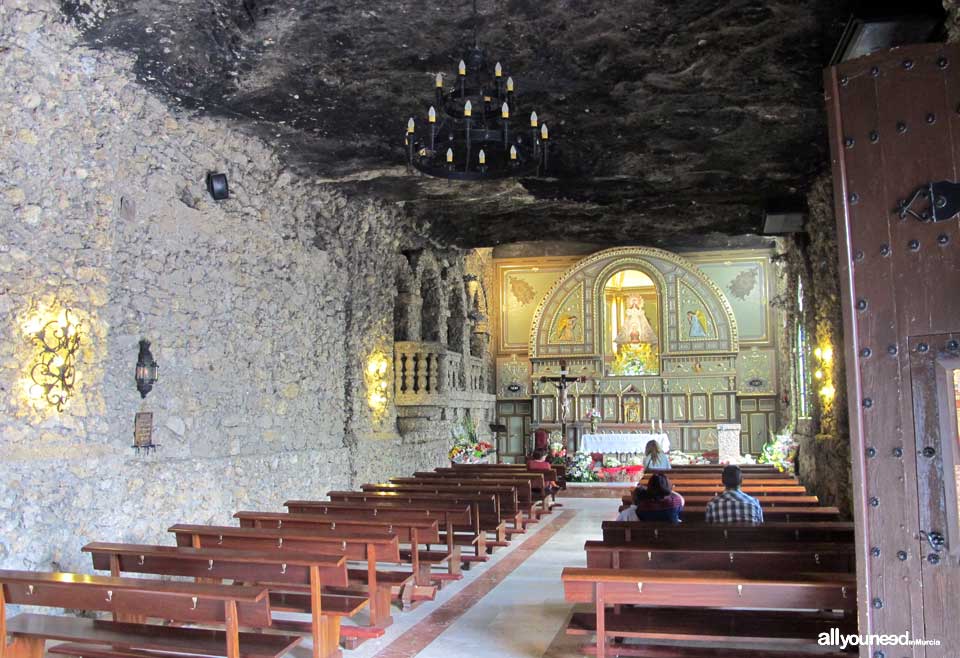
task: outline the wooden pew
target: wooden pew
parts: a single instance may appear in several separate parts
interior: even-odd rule
[[[367,597],[324,594],[323,588],[348,586],[346,559],[341,556],[322,556],[289,552],[201,549],[167,546],[94,542],[83,547],[83,551],[91,554],[94,570],[109,571],[112,577],[128,573],[193,577],[198,582],[221,582],[228,579],[234,582],[263,584],[269,588],[272,611],[294,612],[311,615],[311,622],[305,625],[301,622],[273,619],[272,627],[286,631],[312,634],[314,658],[335,658],[339,655],[340,621],[342,617],[352,617],[369,604]],[[284,592],[291,589],[304,593],[296,596]]]
[[[457,470],[470,471],[497,471],[543,472],[541,471],[532,471],[528,469],[525,463],[515,464],[495,463],[497,464],[463,464],[451,463],[450,468]],[[565,488],[565,484],[566,468],[564,464],[551,464],[551,468],[556,474],[558,482],[561,488]]]
[[[706,480],[722,482],[722,471],[710,472],[692,471],[677,469],[669,469],[665,470],[644,470],[642,479],[647,479],[653,474],[663,474],[672,480]],[[759,470],[754,471],[746,470],[741,473],[744,483],[762,480],[771,480],[780,481],[784,480],[793,481],[798,480],[793,473],[786,472]]]
[[[459,505],[436,501],[408,502],[403,503],[370,501],[366,502],[290,500],[283,503],[289,513],[320,515],[331,518],[378,518],[386,520],[428,520],[437,519],[444,531],[448,556],[448,575],[434,574],[434,578],[454,580],[461,578],[461,563],[460,546],[454,541],[455,527],[473,527],[470,505]]]
[[[586,541],[587,568],[629,569],[704,570],[730,571],[742,575],[760,576],[775,579],[788,575],[815,572],[855,573],[854,545],[792,542],[783,544],[766,543],[757,545],[737,544],[725,547],[712,547],[699,544],[690,545],[666,544],[662,541],[632,542]]]
[[[853,523],[848,522],[769,522],[759,526],[744,524],[709,524],[698,522],[676,524],[641,522],[603,521],[602,526],[603,541],[622,542],[661,542],[665,545],[731,546],[749,546],[765,544],[784,544],[792,542],[853,544],[854,539]]]
[[[686,486],[705,487],[718,487],[723,488],[724,486],[719,478],[688,476],[672,477],[668,474],[667,476],[671,484],[678,489]],[[752,487],[793,486],[800,486],[800,482],[796,479],[791,477],[765,477],[748,478],[744,478],[742,488]],[[649,477],[642,477],[640,483],[645,484],[649,481]]]
[[[365,504],[375,503],[378,507],[386,503],[396,506],[405,506],[409,504],[470,505],[471,513],[471,526],[456,526],[457,532],[453,538],[456,545],[475,547],[475,555],[461,557],[468,569],[470,561],[487,561],[486,533],[494,533],[496,537],[505,536],[505,523],[500,518],[498,497],[491,494],[480,495],[465,493],[439,495],[421,491],[410,492],[342,491],[329,491],[328,496],[332,502],[347,502]]]
[[[763,509],[779,507],[807,507],[819,505],[818,496],[798,495],[770,495],[756,497]],[[696,494],[690,495],[682,494],[686,506],[704,506],[714,498],[714,494]],[[622,509],[632,504],[632,496],[621,497]]]
[[[786,506],[784,507],[762,507],[765,521],[815,521],[819,520],[826,521],[839,521],[841,517],[839,509],[835,507],[819,506]],[[686,505],[681,514],[681,520],[686,521],[699,521],[705,518],[706,505]]]
[[[574,568],[566,567],[562,573],[566,601],[593,604],[594,613],[574,613],[566,632],[575,635],[596,635],[597,642],[590,652],[601,658],[610,655],[696,657],[710,655],[689,647],[672,647],[673,653],[650,653],[648,644],[663,644],[663,639],[710,643],[715,656],[769,658],[771,651],[749,652],[736,647],[722,652],[723,643],[740,642],[791,645],[790,658],[811,657],[818,634],[838,626],[842,633],[856,633],[856,583],[854,574],[805,574],[773,579],[724,572]],[[613,638],[634,638],[646,641],[645,645],[609,647]],[[606,608],[625,604],[639,607],[614,612]]]
[[[475,477],[444,477],[440,475],[431,473],[431,477],[391,478],[389,483],[407,486],[444,487],[453,486],[464,487],[484,491],[489,487],[496,487],[513,488],[516,496],[518,516],[505,517],[512,522],[512,527],[508,530],[508,535],[525,532],[525,523],[530,519],[536,520],[539,514],[538,507],[539,500],[534,497],[534,489],[532,481],[528,479],[511,477],[494,479]],[[509,508],[510,503],[501,501],[501,513],[505,513]],[[541,484],[542,491],[542,476],[539,476]]]
[[[492,495],[495,502],[495,510],[491,513],[480,508],[481,529],[495,536],[486,541],[487,549],[492,551],[493,546],[507,546],[506,525],[508,521],[516,527],[518,523],[522,523],[521,514],[517,500],[517,493],[515,487],[509,487],[442,485],[363,484],[361,488],[363,493],[398,493],[406,495],[417,495],[459,497],[465,495]]]
[[[158,651],[176,655],[193,654],[231,658],[278,658],[300,643],[300,637],[275,634],[240,632],[239,627],[263,629],[272,627],[272,617],[268,590],[263,587],[247,587],[59,573],[0,570],[0,658],[43,658],[46,640],[65,642],[53,648],[49,652],[76,657],[121,658],[131,652]],[[53,607],[108,612],[117,617],[144,620],[152,618],[184,623],[224,626],[224,630],[215,630],[26,613],[7,619],[5,605]]]
[[[442,559],[434,558],[422,561],[419,545],[440,544],[439,527],[437,519],[422,520],[397,520],[345,518],[331,519],[316,515],[247,511],[241,511],[234,514],[241,527],[268,528],[326,528],[334,531],[337,527],[357,532],[384,532],[397,534],[399,542],[411,545],[410,552],[401,551],[401,558],[410,561],[412,565],[416,584],[422,587],[431,587],[430,575],[433,562],[444,563],[450,558],[446,554]]]
[[[742,487],[741,491],[759,499],[766,496],[806,496],[810,495],[803,486],[792,485],[781,487]],[[725,489],[722,485],[716,486],[699,487],[685,486],[674,487],[674,490],[684,496],[715,496],[723,493]],[[620,497],[624,504],[632,504],[632,488]]]
[[[552,512],[551,494],[546,485],[547,480],[556,481],[556,473],[552,471],[499,473],[493,473],[486,471],[467,471],[452,469],[437,469],[432,472],[415,472],[413,478],[436,481],[443,480],[464,482],[477,481],[493,484],[502,483],[511,484],[517,481],[522,483],[526,481],[530,483],[532,499],[529,505],[523,510],[525,515],[525,523],[536,523],[541,515]],[[522,490],[518,490],[518,502],[524,507],[525,502]],[[391,478],[391,482],[397,481]]]
[[[366,571],[348,569],[349,580],[366,585],[370,601],[370,625],[380,630],[378,634],[372,634],[366,638],[382,635],[382,629],[391,624],[390,605],[392,592],[395,587],[402,591],[413,582],[413,573],[378,571],[377,562],[400,563],[398,536],[392,533],[351,533],[347,531],[296,528],[286,529],[251,528],[178,524],[167,529],[175,534],[178,546],[198,548],[213,548],[288,551],[343,555],[349,560],[366,560]]]

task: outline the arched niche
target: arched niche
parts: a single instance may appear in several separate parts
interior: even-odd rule
[[[659,357],[701,354],[735,354],[739,348],[736,323],[731,307],[721,290],[694,265],[677,254],[655,248],[633,247],[601,251],[582,260],[561,276],[544,297],[535,313],[531,328],[529,351],[532,358],[540,360],[579,357],[601,360],[613,350],[613,337],[607,337],[606,319],[613,310],[607,306],[607,283],[619,272],[635,271],[649,279],[644,306],[656,297],[656,323],[646,314],[647,320],[656,333]]]

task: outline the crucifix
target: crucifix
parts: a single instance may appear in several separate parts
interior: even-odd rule
[[[560,373],[559,377],[549,377],[543,376],[539,379],[541,383],[553,383],[559,394],[559,411],[563,440],[565,445],[567,440],[566,427],[566,419],[569,406],[569,401],[567,393],[570,383],[578,384],[586,381],[586,377],[576,377],[572,378],[568,377],[567,364],[565,360],[560,360],[559,365],[560,369]],[[575,449],[579,446],[574,446]]]

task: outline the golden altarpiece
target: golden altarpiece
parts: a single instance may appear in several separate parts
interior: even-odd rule
[[[592,409],[600,413],[599,421],[606,429],[649,429],[651,421],[662,422],[674,445],[692,450],[706,450],[716,446],[716,425],[737,422],[737,359],[739,348],[736,318],[723,292],[694,264],[671,252],[650,248],[620,248],[603,251],[583,259],[561,276],[546,293],[534,314],[529,341],[531,398],[534,424],[549,429],[559,429],[563,419],[568,427],[567,444],[573,446],[578,434],[586,430]],[[541,383],[539,378],[559,376],[561,360],[565,362],[570,376],[586,379],[570,386],[564,397],[551,382]]]

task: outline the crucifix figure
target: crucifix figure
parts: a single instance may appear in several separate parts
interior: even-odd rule
[[[569,406],[568,391],[570,383],[579,383],[587,381],[585,377],[576,377],[572,378],[568,377],[567,363],[564,359],[559,362],[560,369],[560,373],[559,377],[541,377],[539,382],[546,383],[553,383],[559,394],[559,409],[561,428],[564,443],[565,445],[567,440],[566,427],[566,419]]]

